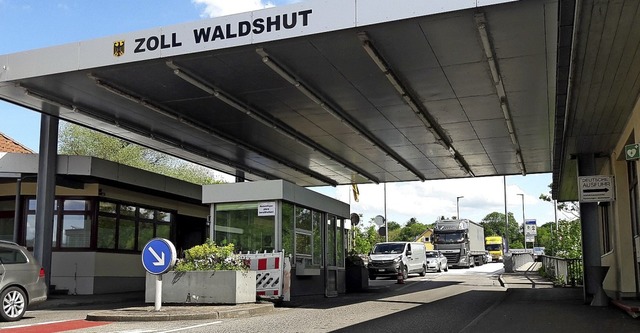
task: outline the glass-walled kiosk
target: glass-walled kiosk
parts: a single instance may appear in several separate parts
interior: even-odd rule
[[[348,250],[348,235],[351,227],[349,217],[350,208],[348,204],[321,194],[282,180],[209,185],[203,186],[203,202],[211,207],[211,221],[209,231],[210,238],[218,244],[234,243],[236,250],[244,252],[283,251],[286,256],[291,258],[291,296],[312,295],[323,294],[330,297],[345,292],[345,256]]]

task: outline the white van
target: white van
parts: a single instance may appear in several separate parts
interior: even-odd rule
[[[410,273],[419,273],[421,277],[426,275],[426,250],[423,242],[385,242],[383,243],[377,243],[373,248],[369,256],[368,270],[370,279],[373,280],[380,276],[396,277],[401,269],[405,280]]]

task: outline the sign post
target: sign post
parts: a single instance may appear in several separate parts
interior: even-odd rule
[[[162,300],[162,275],[171,269],[175,264],[177,257],[175,247],[169,240],[161,238],[154,238],[147,243],[143,249],[142,254],[142,263],[146,271],[157,276],[155,287],[155,300],[154,307],[155,311],[160,311]]]
[[[525,245],[527,241],[535,244],[535,237],[537,234],[537,224],[535,219],[528,219],[526,220],[525,221]]]

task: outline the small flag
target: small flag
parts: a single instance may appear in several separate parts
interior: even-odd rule
[[[353,183],[355,184],[352,184],[352,187],[354,199],[355,202],[359,202],[359,190],[357,184]]]

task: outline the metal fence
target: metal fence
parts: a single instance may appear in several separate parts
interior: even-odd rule
[[[548,256],[540,256],[542,259],[542,268],[546,276],[555,282],[573,286],[582,285],[583,283],[583,270],[582,259],[570,259]]]

